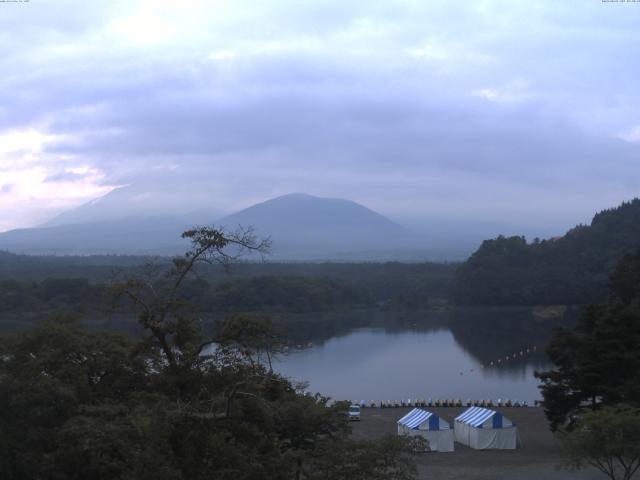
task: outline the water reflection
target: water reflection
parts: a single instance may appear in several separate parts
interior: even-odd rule
[[[381,310],[353,310],[342,312],[302,314],[291,314],[271,315],[271,319],[278,330],[287,338],[289,343],[293,345],[305,345],[310,343],[317,346],[329,340],[350,334],[353,330],[363,328],[373,328],[380,329],[390,335],[407,331],[426,332],[444,329],[448,328],[451,311],[444,309],[433,309],[398,312],[388,312]]]
[[[311,389],[341,399],[364,400],[392,400],[404,398],[434,398],[489,399],[506,398],[532,401],[540,398],[534,371],[550,368],[543,351],[555,327],[573,324],[579,315],[580,309],[537,309],[516,307],[476,308],[457,307],[397,312],[377,309],[331,313],[270,315],[274,324],[287,338],[291,347],[290,354],[280,357],[277,367],[281,372],[297,380],[309,381]],[[140,325],[131,315],[92,316],[86,324],[89,328],[126,331],[136,336],[143,334]],[[223,315],[205,319],[206,334],[210,334],[214,319]],[[20,325],[29,324],[22,319]]]
[[[554,328],[574,322],[575,312],[565,312],[556,316],[541,316],[531,309],[504,308],[500,309],[462,309],[403,312],[356,312],[311,317],[303,316],[277,318],[276,323],[287,329],[291,342],[303,345],[311,342],[311,348],[293,352],[281,358],[277,368],[292,378],[309,381],[311,389],[339,398],[358,400],[372,400],[411,398],[503,398],[525,400],[531,403],[540,397],[533,371],[549,367],[543,351]],[[504,359],[499,365],[497,358]]]
[[[555,312],[548,309],[539,309],[523,307],[497,307],[467,308],[459,307],[452,310],[449,320],[449,328],[452,332],[457,343],[483,366],[488,367],[488,371],[497,375],[526,371],[530,366],[539,369],[548,367],[548,360],[543,350],[550,340],[555,328],[574,324],[580,313],[579,309],[557,308]]]

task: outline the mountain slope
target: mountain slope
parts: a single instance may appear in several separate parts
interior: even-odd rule
[[[112,253],[169,255],[183,252],[187,245],[179,236],[183,231],[196,224],[213,224],[231,229],[253,226],[258,237],[271,237],[273,242],[273,259],[300,260],[375,260],[424,258],[424,251],[419,239],[406,229],[374,211],[348,200],[319,198],[303,194],[293,194],[275,198],[248,208],[215,222],[211,215],[201,212],[171,216],[141,216],[145,209],[125,207],[139,192],[125,188],[114,191],[102,198],[61,215],[43,227],[10,231],[0,234],[0,249],[29,254],[97,254]],[[122,218],[113,218],[119,211]]]
[[[458,304],[583,304],[597,301],[606,296],[609,275],[622,256],[636,251],[640,246],[640,199],[636,198],[617,207],[597,213],[589,226],[580,225],[567,232],[563,237],[529,243],[522,237],[501,237],[483,242],[480,247],[457,271],[454,282],[454,298]]]
[[[183,252],[189,245],[179,237],[189,225],[179,218],[125,218],[122,219],[54,226],[43,228],[17,229],[0,234],[0,249],[18,253],[47,255],[51,254],[74,255],[103,254],[135,254],[170,255]]]
[[[186,227],[194,222],[199,223],[206,222],[210,223],[221,216],[221,212],[210,208],[203,208],[203,205],[209,205],[208,195],[202,196],[196,195],[186,187],[179,184],[168,185],[160,190],[156,185],[143,183],[116,188],[105,195],[62,213],[40,226],[50,227],[83,223],[90,223],[119,220],[126,218],[136,218],[140,219],[153,218],[175,219],[180,217],[184,219]]]
[[[209,204],[199,194],[186,191],[187,187],[179,182],[160,188],[151,182],[119,187],[99,198],[67,211],[36,228],[19,229],[0,233],[0,248],[14,252],[32,254],[61,254],[68,255],[83,254],[134,254],[171,255],[182,253],[188,245],[180,237],[182,232],[196,224],[211,224],[221,215],[217,210],[202,207]]]
[[[273,254],[277,257],[292,259],[320,259],[365,258],[372,256],[393,257],[418,245],[418,239],[408,230],[385,217],[357,203],[342,199],[323,198],[297,193],[278,197],[250,207],[222,219],[218,223],[232,229],[239,225],[246,226],[254,226],[257,236],[270,236],[273,242]]]

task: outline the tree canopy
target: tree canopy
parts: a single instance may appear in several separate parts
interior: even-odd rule
[[[541,241],[537,239],[529,243],[522,237],[500,237],[483,242],[480,247],[456,272],[452,288],[455,301],[461,304],[505,305],[512,304],[524,305],[565,304],[583,305],[606,298],[609,276],[622,256],[636,250],[640,244],[640,199],[634,199],[615,208],[597,213],[589,226],[578,225],[563,236]]]
[[[304,384],[296,384],[271,370],[269,360],[281,344],[267,321],[236,315],[218,324],[213,337],[205,336],[197,309],[182,298],[179,289],[200,262],[229,262],[236,256],[227,253],[227,247],[264,250],[264,245],[245,232],[229,235],[217,230],[204,228],[186,232],[194,247],[183,257],[176,258],[169,270],[149,268],[145,276],[123,279],[115,289],[133,303],[145,333],[142,339],[133,339],[121,334],[85,331],[73,317],[60,316],[41,322],[28,331],[0,336],[0,477],[9,480],[48,478],[64,480],[93,478],[108,479],[299,479],[412,479],[416,471],[407,441],[395,437],[365,442],[351,439],[343,405],[319,394],[306,395]]]
[[[588,411],[581,415],[572,429],[563,431],[558,435],[566,462],[566,466],[572,469],[580,469],[587,465],[594,467],[613,480],[630,480],[640,467],[640,410],[625,407],[619,408],[605,407],[595,411]]]
[[[547,348],[547,352],[556,369],[536,374],[543,382],[541,389],[544,399],[545,411],[554,429],[564,425],[584,409],[623,403],[640,408],[640,309],[640,250],[634,254],[624,255],[611,278],[610,296],[607,302],[589,306],[574,327],[559,330]]]

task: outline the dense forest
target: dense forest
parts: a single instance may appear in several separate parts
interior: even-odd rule
[[[341,311],[382,306],[393,309],[424,307],[445,302],[456,265],[431,263],[409,264],[391,262],[387,263],[237,263],[229,271],[218,265],[200,265],[197,278],[190,278],[181,285],[181,296],[207,314],[235,312],[298,313]],[[0,307],[1,329],[5,331],[26,326],[53,313],[61,311],[72,313],[81,318],[90,319],[98,326],[103,325],[106,317],[127,312],[130,306],[121,298],[117,298],[112,288],[113,283],[122,278],[169,267],[171,259],[161,257],[107,256],[68,257],[62,256],[33,257],[0,252]]]
[[[524,237],[499,237],[482,243],[480,247],[456,272],[452,287],[455,303],[494,305],[516,304],[524,305],[565,304],[583,305],[606,297],[608,285],[608,278],[619,259],[640,247],[640,199],[635,199],[616,208],[603,211],[595,215],[590,225],[577,226],[562,237],[545,240],[536,239],[532,242],[527,242]]]
[[[238,312],[289,312],[293,313],[330,311],[334,310],[371,307],[374,303],[368,290],[350,283],[323,278],[260,276],[214,284],[202,279],[192,279],[183,283],[180,290],[181,296],[205,313]],[[6,280],[0,281],[0,314],[25,314],[41,316],[59,311],[72,312],[81,316],[88,314],[115,314],[128,311],[130,307],[125,299],[118,297],[109,284],[91,284],[87,279],[77,278],[64,279],[60,278],[33,282]]]
[[[536,374],[543,382],[542,390],[547,415],[553,428],[563,425],[587,408],[598,408],[603,405],[617,405],[621,404],[640,408],[640,317],[640,249],[634,253],[626,255],[620,260],[611,277],[609,292],[605,302],[588,305],[574,326],[558,329],[546,350],[555,366],[553,370]]]
[[[268,262],[239,262],[229,271],[217,265],[203,265],[199,271],[199,277],[213,284],[217,283],[262,276],[324,278],[356,284],[367,289],[375,300],[388,300],[400,294],[414,296],[426,295],[432,298],[447,298],[449,283],[458,264],[453,263],[438,263],[432,262],[410,263],[393,262],[367,263],[325,262],[321,263],[305,262],[278,263]],[[154,265],[158,268],[169,265],[171,260],[167,257],[153,257],[118,255],[74,256],[39,256],[19,255],[0,251],[0,280],[39,281],[58,278],[86,278],[92,283],[108,283],[118,276],[134,274],[142,268]]]

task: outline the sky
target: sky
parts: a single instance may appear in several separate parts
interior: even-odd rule
[[[550,234],[590,220],[594,212],[640,195],[640,3],[593,0],[543,1],[316,1],[294,0],[250,1],[135,1],[86,2],[32,0],[0,3],[0,231],[37,225],[64,211],[126,185],[145,185],[150,194],[206,206],[226,213],[292,191],[354,200],[402,222],[427,225],[433,219],[513,224]]]

